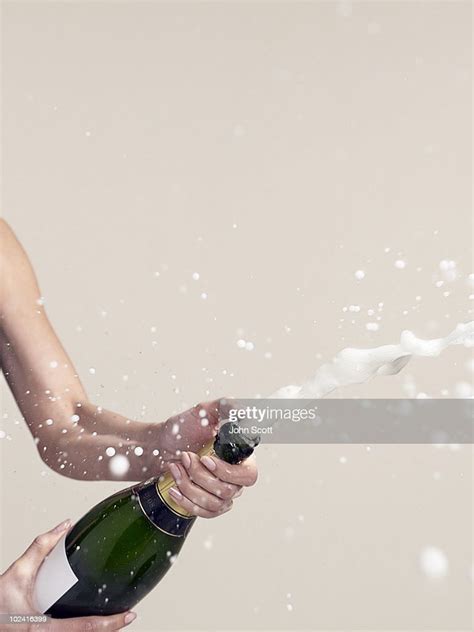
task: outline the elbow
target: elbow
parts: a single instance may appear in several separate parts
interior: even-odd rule
[[[77,463],[76,459],[72,457],[74,450],[74,446],[71,446],[71,442],[63,437],[55,437],[47,442],[43,442],[36,438],[35,441],[40,458],[46,466],[59,475],[72,479],[79,480],[97,480],[88,475],[83,463]]]

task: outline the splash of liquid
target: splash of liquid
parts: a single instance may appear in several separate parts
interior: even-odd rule
[[[322,398],[338,388],[350,385],[364,383],[378,375],[393,375],[399,373],[407,364],[412,356],[431,357],[439,356],[443,350],[452,345],[463,345],[469,348],[474,347],[474,321],[467,323],[461,323],[448,335],[444,338],[425,340],[416,337],[412,331],[403,331],[398,344],[386,345],[369,349],[346,348],[341,351],[328,363],[322,365],[313,377],[300,385],[289,385],[279,389],[270,397],[275,399],[284,398]]]

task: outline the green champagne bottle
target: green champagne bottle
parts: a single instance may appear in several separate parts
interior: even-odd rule
[[[161,477],[153,478],[112,495],[98,504],[82,517],[58,544],[40,568],[35,585],[35,600],[40,611],[57,618],[112,614],[126,611],[134,606],[156,586],[173,564],[196,518],[177,505],[168,493],[174,482],[170,474]],[[230,463],[239,463],[250,455],[260,439],[235,432],[236,424],[227,422],[220,429],[215,441],[205,448],[200,454],[213,454]]]

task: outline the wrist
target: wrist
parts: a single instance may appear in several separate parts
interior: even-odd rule
[[[143,447],[146,452],[151,454],[156,450],[163,461],[169,460],[176,455],[170,453],[167,438],[167,430],[163,422],[142,423],[141,427],[136,429],[133,434],[133,440],[139,445]],[[154,455],[155,458],[159,455]]]
[[[133,432],[130,433],[130,438],[138,443],[145,448],[146,447],[155,448],[159,449],[159,446],[156,445],[159,440],[161,423],[157,423],[151,422],[152,423],[135,422],[136,426],[133,428]]]

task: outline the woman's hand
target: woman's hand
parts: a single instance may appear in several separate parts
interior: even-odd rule
[[[211,402],[200,404],[187,411],[171,418],[162,426],[159,444],[161,449],[165,451],[163,457],[168,463],[168,468],[176,483],[176,487],[170,489],[170,493],[175,501],[191,514],[207,518],[215,517],[229,511],[235,498],[242,494],[242,488],[253,485],[257,479],[257,470],[256,461],[253,455],[240,464],[231,465],[214,456],[199,457],[196,453],[212,440],[216,434],[219,422],[219,408],[221,400],[216,400]]]
[[[40,614],[35,606],[33,597],[36,575],[43,561],[63,535],[67,532],[72,524],[67,520],[48,532],[38,536],[22,556],[9,567],[6,572],[0,575],[0,613],[14,615],[36,615]],[[109,632],[119,630],[131,623],[136,617],[135,613],[128,612],[115,615],[102,617],[97,616],[65,619],[49,619],[46,624],[5,624],[0,626],[2,630],[12,630],[12,632],[76,632]]]
[[[230,510],[234,499],[241,495],[242,488],[253,485],[257,479],[257,469],[254,455],[248,458],[243,463],[231,465],[214,456],[205,456],[201,457],[191,452],[182,452],[181,463],[169,463],[169,469],[176,483],[176,487],[170,488],[170,493],[174,500],[187,511],[193,515],[208,518],[216,517]]]

